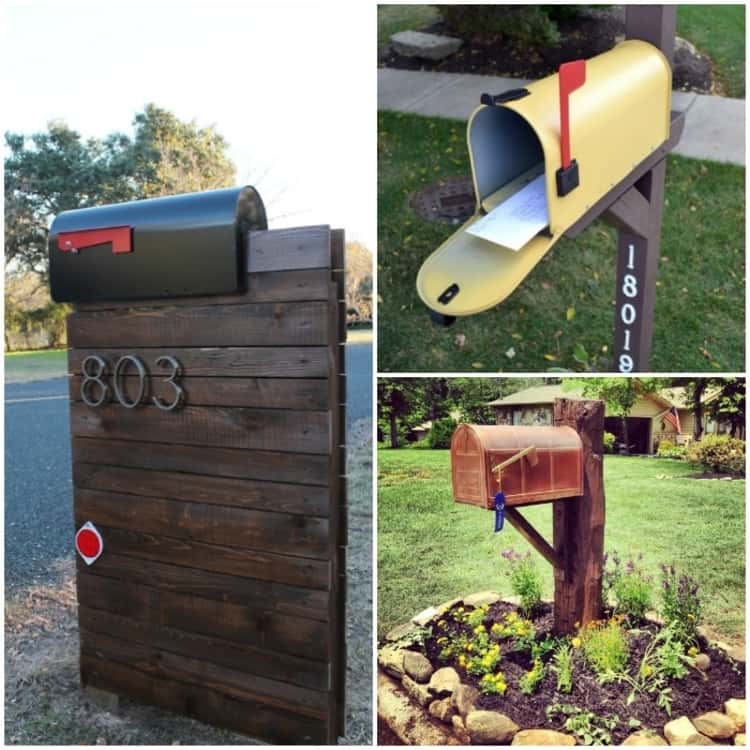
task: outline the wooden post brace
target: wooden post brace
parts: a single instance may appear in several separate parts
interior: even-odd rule
[[[506,507],[504,511],[505,515],[508,520],[524,539],[551,564],[556,571],[559,570],[564,574],[564,569],[562,561],[557,553],[553,548],[525,518],[521,514],[515,507]]]

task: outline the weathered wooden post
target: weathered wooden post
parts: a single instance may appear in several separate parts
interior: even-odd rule
[[[602,608],[602,576],[604,541],[605,503],[603,479],[604,402],[591,400],[555,399],[553,420],[555,425],[573,427],[580,437],[583,449],[583,493],[575,502],[557,501],[553,507],[553,545],[560,564],[554,571],[554,606],[555,628],[558,633],[571,633],[576,622],[584,624],[600,617]]]
[[[82,685],[150,703],[281,744],[334,744],[344,732],[346,523],[343,232],[323,226],[267,231],[261,199],[250,187],[129,203],[60,214],[50,230],[51,283],[55,299],[74,302],[68,325],[71,420]]]
[[[534,549],[552,565],[554,572],[554,613],[555,631],[560,634],[572,633],[576,623],[585,624],[600,617],[602,608],[602,582],[604,523],[603,451],[604,405],[601,401],[557,399],[554,406],[554,427],[459,425],[451,441],[452,486],[454,501],[480,506],[504,516]],[[553,541],[552,545],[529,523],[519,510],[522,506],[553,502]]]

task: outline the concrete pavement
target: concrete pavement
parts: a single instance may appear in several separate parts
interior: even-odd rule
[[[521,79],[465,74],[458,74],[378,68],[378,109],[466,120],[479,102],[482,92],[497,93],[526,85],[529,81]],[[686,111],[686,123],[682,138],[673,153],[745,166],[745,100],[674,91],[672,101],[673,110]]]

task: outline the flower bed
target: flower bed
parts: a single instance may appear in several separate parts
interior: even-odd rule
[[[720,744],[744,743],[744,701],[731,701],[744,698],[745,666],[696,634],[687,646],[683,634],[677,639],[674,624],[666,626],[646,619],[631,627],[622,613],[579,629],[571,638],[557,639],[552,634],[553,618],[550,604],[538,604],[529,616],[495,594],[487,593],[447,604],[419,616],[409,625],[396,629],[380,654],[381,667],[392,676],[399,677],[415,708],[428,714],[432,723],[441,722],[460,743],[530,744],[540,744],[545,735],[527,734],[519,730],[555,730],[563,734],[546,736],[559,745],[564,735],[580,744],[620,744],[630,737],[629,744],[664,744],[664,734],[672,744],[706,744],[706,736]],[[743,713],[742,723],[724,713]]]

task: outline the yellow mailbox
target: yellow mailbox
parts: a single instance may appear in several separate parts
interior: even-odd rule
[[[430,310],[447,318],[476,314],[505,300],[563,234],[640,163],[670,139],[671,67],[661,51],[645,41],[629,40],[592,59],[564,65],[559,73],[495,97],[485,95],[468,122],[467,135],[476,199],[475,214],[425,260],[417,277],[417,291]],[[544,225],[517,250],[476,235],[479,221],[492,219],[491,211],[510,207],[509,200],[524,201],[527,193],[531,198],[517,207],[523,221],[525,212]]]

